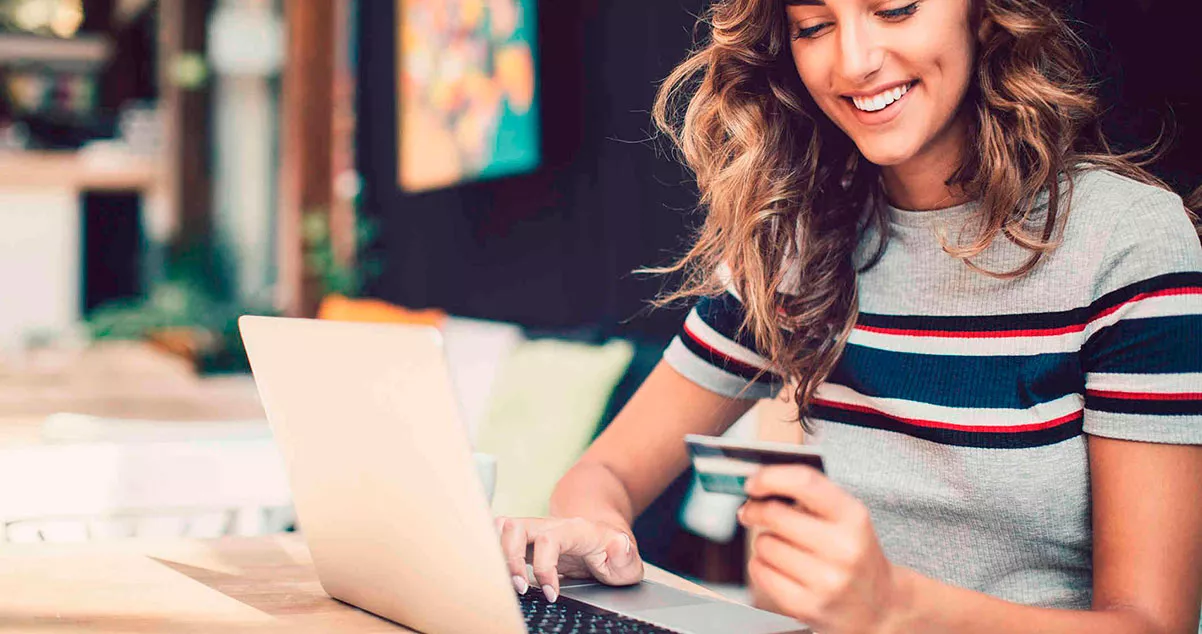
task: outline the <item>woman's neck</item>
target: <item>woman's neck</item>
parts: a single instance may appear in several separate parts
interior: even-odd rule
[[[915,156],[903,163],[882,168],[882,180],[886,195],[891,204],[900,209],[915,211],[925,211],[945,208],[966,202],[968,198],[961,188],[947,185],[948,181],[960,166],[964,137],[966,133],[964,121],[958,118],[936,139]]]

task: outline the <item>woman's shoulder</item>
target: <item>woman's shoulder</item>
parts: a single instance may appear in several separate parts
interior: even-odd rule
[[[1088,168],[1073,175],[1071,194],[1071,215],[1077,216],[1095,226],[1101,225],[1114,227],[1129,222],[1142,220],[1173,224],[1190,223],[1181,196],[1162,187],[1140,181],[1125,175],[1103,168]]]
[[[1202,270],[1202,249],[1195,226],[1180,196],[1168,190],[1105,169],[1090,169],[1074,176],[1070,211],[1064,233],[1064,240],[1069,252],[1081,254],[1094,263],[1086,268],[1095,272],[1100,293],[1126,284],[1166,274]]]

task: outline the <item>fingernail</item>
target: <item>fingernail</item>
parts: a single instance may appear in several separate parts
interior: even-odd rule
[[[624,552],[625,554],[629,554],[632,550],[632,541],[630,536],[623,533],[623,537],[625,541],[625,545]]]
[[[542,589],[548,602],[555,603],[558,597],[557,593],[552,586],[548,584],[549,585],[543,585]]]
[[[529,590],[529,585],[526,579],[522,576],[514,575],[512,579],[515,588],[518,593],[524,595]]]

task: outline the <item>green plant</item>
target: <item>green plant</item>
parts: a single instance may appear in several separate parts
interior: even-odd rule
[[[110,339],[172,341],[189,354],[200,372],[245,371],[249,368],[237,329],[237,317],[246,314],[272,315],[278,312],[269,303],[240,302],[229,298],[222,263],[226,261],[220,248],[199,241],[178,247],[170,258],[162,279],[153,282],[145,296],[106,303],[93,311],[84,322],[94,340]]]
[[[366,286],[379,272],[381,263],[366,249],[360,248],[354,263],[344,264],[337,256],[331,233],[328,214],[323,208],[315,208],[305,213],[302,220],[302,233],[305,267],[317,281],[321,295],[338,294],[350,297],[360,296]],[[377,238],[378,225],[360,215],[356,215],[356,246],[369,245]]]
[[[177,247],[169,258],[163,279],[152,284],[145,297],[108,303],[94,310],[85,323],[94,339],[163,339],[166,333],[185,341],[200,372],[247,371],[249,367],[237,327],[237,318],[245,314],[271,315],[279,313],[266,297],[260,302],[236,301],[228,281],[230,256],[224,249],[207,241],[194,240]],[[302,236],[306,268],[316,281],[322,295],[335,293],[353,297],[360,295],[365,285],[379,272],[379,261],[373,257],[364,255],[351,264],[344,264],[336,257],[326,211],[314,208],[302,217]],[[376,238],[376,224],[362,219],[356,223],[356,245],[368,245]]]

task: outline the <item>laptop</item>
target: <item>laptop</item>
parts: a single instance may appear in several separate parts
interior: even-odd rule
[[[245,316],[238,321],[262,403],[288,470],[296,512],[322,586],[330,596],[426,634],[478,633],[525,634],[588,632],[673,632],[681,634],[779,634],[810,631],[789,618],[738,604],[702,597],[647,581],[628,587],[611,587],[592,581],[565,580],[559,602],[550,605],[535,587],[522,596],[514,592],[486,496],[474,466],[466,430],[459,418],[438,330],[428,327]]]

